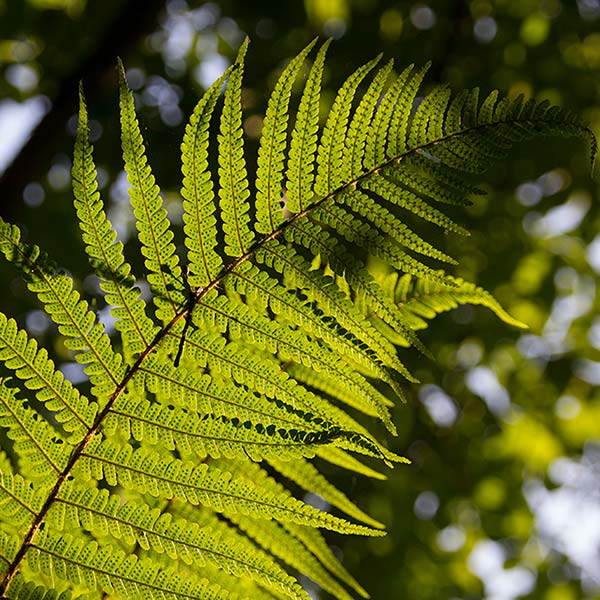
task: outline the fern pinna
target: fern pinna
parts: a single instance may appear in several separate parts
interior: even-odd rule
[[[0,249],[22,275],[89,378],[86,394],[66,380],[45,351],[14,320],[0,314],[0,357],[9,376],[0,381],[0,423],[3,429],[0,463],[0,596],[8,598],[309,598],[296,577],[302,572],[338,599],[368,595],[333,555],[319,529],[359,535],[383,535],[383,525],[365,513],[323,476],[311,459],[315,457],[364,476],[381,478],[372,461],[402,462],[356,418],[356,411],[381,421],[393,435],[395,428],[390,410],[406,382],[416,381],[401,361],[407,345],[427,353],[415,333],[436,313],[466,302],[486,304],[508,323],[517,324],[486,291],[445,274],[438,265],[455,261],[409,228],[404,215],[411,214],[445,230],[466,233],[439,208],[443,204],[464,205],[476,190],[469,180],[520,141],[540,135],[579,136],[588,131],[578,117],[542,102],[499,99],[494,92],[481,102],[475,89],[452,98],[447,86],[438,86],[418,101],[417,94],[426,70],[409,67],[397,75],[377,57],[355,71],[340,88],[320,129],[321,82],[328,42],[316,52],[292,117],[292,90],[314,45],[314,41],[283,69],[268,102],[253,181],[246,169],[240,98],[247,42],[242,45],[235,63],[201,98],[189,120],[182,145],[182,197],[186,259],[181,265],[166,210],[146,156],[132,97],[120,66],[120,105],[123,157],[152,306],[145,301],[99,196],[83,93],[72,169],[74,202],[87,255],[114,318],[115,331],[110,336],[69,275],[57,270],[41,250],[22,241],[18,227],[1,222]],[[321,495],[338,514],[321,511],[295,498],[281,480]],[[215,113],[219,113],[217,139],[210,139]],[[388,269],[370,269],[373,256]],[[217,169],[208,169],[215,152]]]

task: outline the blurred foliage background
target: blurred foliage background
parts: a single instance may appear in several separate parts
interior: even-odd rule
[[[330,537],[343,560],[376,600],[531,599],[568,600],[600,598],[600,322],[597,283],[600,270],[600,214],[585,143],[536,142],[521,147],[480,182],[490,193],[455,217],[474,232],[470,238],[447,237],[447,250],[460,261],[455,274],[490,289],[513,315],[529,324],[529,331],[511,330],[483,309],[465,307],[439,317],[422,336],[438,360],[434,363],[409,352],[405,358],[424,385],[408,390],[410,401],[394,411],[400,435],[388,444],[411,459],[413,465],[395,468],[382,483],[330,473],[335,482],[375,517],[388,524],[389,536],[367,541]],[[244,88],[245,128],[250,140],[257,139],[266,96],[282,65],[315,36],[334,37],[324,84],[332,91],[357,66],[381,51],[401,66],[432,61],[427,86],[443,80],[456,90],[472,86],[546,99],[584,115],[598,136],[600,132],[600,0],[429,0],[422,2],[379,0],[231,0],[203,3],[190,0],[0,0],[0,213],[19,225],[63,266],[82,279],[82,287],[91,298],[98,293],[88,273],[71,201],[69,174],[78,80],[84,78],[103,195],[124,242],[131,232],[125,181],[117,155],[119,142],[115,63],[122,56],[137,100],[152,163],[174,220],[178,220],[179,145],[186,117],[203,91],[231,62],[244,35],[252,37]],[[19,280],[2,265],[0,309],[15,317],[47,345],[73,382],[82,376],[45,317],[32,302]]]

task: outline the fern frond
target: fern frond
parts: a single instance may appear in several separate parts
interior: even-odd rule
[[[373,198],[359,189],[347,190],[338,198],[345,205],[370,222],[384,235],[370,233],[371,229],[366,227],[366,223],[362,222],[357,218],[351,220],[352,227],[344,226],[339,229],[347,240],[355,243],[366,251],[383,258],[392,251],[395,258],[395,264],[404,264],[406,270],[417,270],[427,273],[433,280],[432,270],[414,259],[410,260],[408,256],[392,250],[393,245],[392,241],[411,251],[434,259],[452,264],[457,264],[454,259],[424,240]],[[315,213],[316,217],[342,224],[348,217],[346,211],[334,203],[326,202]],[[331,216],[325,216],[329,212]]]
[[[111,313],[115,319],[115,326],[121,333],[124,347],[128,355],[133,357],[140,354],[150,343],[156,334],[156,328],[146,313],[145,301],[140,297],[140,291],[134,287],[135,279],[131,272],[131,268],[123,256],[123,244],[116,241],[116,234],[102,207],[96,179],[97,174],[92,154],[93,148],[89,142],[89,134],[87,110],[82,90],[80,87],[79,108],[79,118],[72,171],[74,199],[74,203],[79,219],[79,223],[88,258],[100,279],[100,287],[106,294],[105,299],[108,304],[113,306]]]
[[[436,315],[465,302],[485,305],[508,324],[520,326],[486,290],[446,274],[431,262],[456,263],[444,250],[427,240],[432,225],[461,234],[468,233],[443,212],[444,206],[465,206],[480,191],[472,180],[519,141],[542,135],[590,136],[595,157],[596,141],[580,118],[544,102],[500,99],[494,91],[481,100],[478,89],[453,96],[443,84],[418,97],[425,70],[411,67],[394,76],[391,62],[376,70],[380,56],[356,70],[341,86],[320,134],[321,84],[329,41],[320,48],[304,83],[296,117],[291,114],[292,92],[314,41],[284,68],[269,100],[257,160],[255,204],[252,200],[244,148],[241,100],[246,40],[235,62],[201,99],[190,118],[182,145],[183,236],[189,263],[182,277],[170,222],[149,164],[131,92],[120,64],[121,143],[147,282],[160,326],[147,312],[130,267],[100,199],[82,92],[72,174],[75,206],[86,252],[121,336],[112,340],[69,276],[58,272],[38,247],[22,243],[19,229],[0,221],[0,251],[18,268],[91,381],[87,398],[64,379],[46,352],[11,320],[0,314],[0,361],[7,376],[0,379],[0,425],[6,434],[0,448],[0,597],[68,600],[67,589],[80,600],[149,598],[255,599],[308,598],[299,585],[274,559],[279,558],[342,600],[366,593],[335,558],[318,529],[370,536],[383,535],[380,524],[360,509],[307,459],[317,458],[357,474],[384,480],[385,476],[354,457],[369,456],[390,465],[409,462],[387,449],[360,420],[375,416],[394,434],[391,406],[404,397],[401,385],[415,381],[404,365],[409,345],[427,353],[416,335]],[[313,491],[361,525],[319,510],[296,499],[282,481],[294,489]],[[212,116],[219,119],[214,157],[211,142]],[[218,98],[227,79],[222,106]]]
[[[166,210],[163,206],[158,187],[147,160],[144,144],[135,110],[133,96],[127,85],[123,64],[119,62],[119,76],[121,132],[123,159],[128,178],[130,199],[136,219],[136,226],[148,273],[147,280],[154,292],[153,299],[157,309],[157,317],[164,322],[171,320],[176,313],[178,307],[186,301],[181,285],[181,273]]]
[[[408,147],[424,146],[434,140],[438,140],[444,136],[444,122],[450,99],[450,89],[444,85],[438,85],[428,94],[425,97],[419,105],[410,123],[408,139]]]
[[[351,418],[335,410],[328,402],[305,389],[281,370],[279,364],[268,356],[257,354],[233,342],[227,343],[224,338],[194,332],[190,337],[189,344],[193,351],[196,364],[209,367],[213,373],[227,380],[233,380],[236,384],[245,386],[255,393],[262,394],[274,401],[279,401],[292,408],[291,413],[301,414],[297,411],[308,411],[317,416],[330,412],[333,423],[340,425],[349,430],[354,430],[354,423]],[[328,420],[322,419],[320,423],[325,424]],[[338,423],[336,417],[342,419]]]
[[[155,395],[156,399],[164,406],[171,408],[178,407],[205,415],[235,418],[242,422],[249,421],[257,423],[269,420],[285,428],[330,428],[332,424],[326,420],[317,418],[278,399],[270,399],[266,396],[251,392],[237,384],[215,379],[206,374],[200,377],[193,373],[182,374],[170,365],[149,358],[133,379],[134,392],[142,398],[148,392]]]
[[[422,198],[395,181],[395,169],[388,169],[385,173],[386,177],[372,177],[361,182],[361,188],[370,191],[380,198],[397,205],[407,211],[420,217],[425,220],[434,224],[445,230],[468,236],[468,231],[453,221],[443,213],[426,202]]]
[[[362,241],[357,245],[364,245],[373,250],[378,247],[377,243],[371,244],[363,238],[370,238],[369,232],[354,225],[352,215],[336,213],[335,208],[331,211],[318,210],[319,222],[311,222],[296,223],[285,231],[288,242],[300,243],[327,264],[327,267],[344,279],[354,297],[355,303],[364,302],[383,318],[392,327],[404,332],[407,339],[426,355],[427,350],[414,334],[407,329],[397,308],[388,301],[377,284],[375,284],[363,261],[358,258],[354,248],[347,246],[323,227],[332,224],[333,231],[338,230],[353,243],[358,238]],[[414,263],[418,272],[426,276],[432,270],[407,257],[404,262]],[[388,255],[392,252],[384,240],[379,246],[384,246]],[[404,366],[401,373],[408,373]],[[440,275],[432,275],[437,280]],[[407,379],[413,380],[409,373]],[[408,272],[413,270],[405,267]],[[374,255],[380,255],[375,250]]]
[[[372,386],[367,381],[363,376],[356,372],[351,374],[346,378],[343,371],[336,373],[334,369],[323,371],[318,371],[300,364],[289,364],[287,370],[295,379],[307,386],[325,393],[333,398],[353,407],[370,416],[377,416],[377,406],[394,406],[393,402]]]

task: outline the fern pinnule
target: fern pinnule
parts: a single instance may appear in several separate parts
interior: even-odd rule
[[[70,276],[54,272],[54,267],[46,255],[35,246],[22,242],[19,229],[0,220],[0,250],[11,263],[25,274],[28,289],[36,294],[50,317],[58,326],[58,330],[65,338],[65,345],[74,352],[78,362],[86,365],[85,372],[90,378],[95,395],[105,398],[114,391],[124,373],[122,356],[114,350],[110,339],[104,330],[104,326],[98,321],[96,315],[74,287],[74,281]]]
[[[291,137],[289,155],[286,173],[286,206],[289,211],[294,214],[303,212],[305,207],[310,204],[313,196],[313,184],[315,176],[314,170],[316,157],[321,87],[321,81],[324,67],[325,55],[330,44],[331,40],[327,40],[320,48],[308,75],[299,104],[293,131]]]
[[[79,99],[79,118],[72,171],[74,203],[79,219],[79,223],[89,262],[100,279],[100,286],[105,295],[105,302],[112,307],[111,313],[115,319],[115,327],[121,332],[124,349],[130,360],[141,353],[150,343],[156,334],[156,327],[147,315],[145,302],[140,296],[140,291],[134,287],[135,281],[131,267],[125,260],[123,253],[123,244],[116,240],[117,235],[103,209],[97,182],[97,173],[92,154],[93,148],[89,141],[88,113],[82,89],[80,86]]]
[[[219,162],[219,195],[225,243],[224,254],[231,257],[240,257],[246,253],[255,241],[255,235],[250,226],[249,205],[248,199],[250,195],[244,152],[241,105],[241,89],[244,59],[248,45],[247,38],[240,48],[226,88],[223,108],[220,121],[219,146],[218,158]]]
[[[207,286],[223,268],[223,259],[216,250],[217,242],[217,221],[215,215],[217,207],[211,172],[208,167],[209,137],[210,121],[224,83],[234,67],[229,67],[221,77],[216,80],[196,105],[186,128],[181,148],[181,158],[183,178],[181,192],[184,212],[183,214],[185,241],[188,252],[189,269],[188,280],[190,286],[195,289]]]
[[[119,82],[121,114],[121,134],[124,166],[128,176],[130,201],[136,218],[136,226],[146,269],[148,270],[147,280],[154,292],[153,299],[157,309],[157,317],[164,322],[170,321],[186,298],[181,285],[181,270],[173,241],[174,235],[170,227],[169,219],[148,161],[135,109],[133,94],[128,88],[123,65],[119,62]]]
[[[285,219],[282,201],[282,192],[284,173],[284,161],[287,142],[287,131],[290,99],[292,87],[309,52],[316,43],[316,39],[309,44],[293,59],[289,62],[276,83],[269,99],[263,123],[263,129],[258,150],[256,180],[256,231],[260,234],[270,234],[278,228]]]
[[[366,147],[371,125],[385,86],[392,70],[393,61],[391,60],[376,73],[355,110],[346,133],[344,154],[347,158],[343,161],[340,181],[344,182],[353,181],[365,172],[366,166],[369,162],[366,156]]]
[[[378,56],[356,70],[344,83],[338,92],[331,107],[317,150],[317,171],[314,186],[314,192],[319,196],[324,197],[335,191],[341,186],[349,182],[342,177],[342,173],[346,160],[344,153],[344,147],[351,114],[352,103],[358,87],[363,80],[380,60],[382,55]]]

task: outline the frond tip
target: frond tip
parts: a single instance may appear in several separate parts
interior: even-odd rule
[[[82,89],[72,172],[74,202],[83,244],[111,319],[82,297],[78,282],[57,268],[37,246],[23,242],[19,229],[0,220],[0,253],[16,268],[58,330],[61,362],[69,351],[90,379],[79,388],[67,381],[47,350],[0,312],[0,426],[6,431],[0,442],[0,596],[7,599],[80,597],[222,599],[308,598],[306,590],[274,558],[305,574],[340,600],[352,600],[347,586],[364,598],[369,596],[336,559],[319,529],[356,535],[383,536],[383,526],[320,472],[321,462],[379,480],[386,476],[361,460],[390,466],[407,462],[369,429],[376,419],[395,435],[393,409],[405,386],[417,382],[404,363],[410,347],[430,355],[415,332],[428,326],[435,315],[465,303],[484,305],[510,326],[523,327],[486,290],[445,273],[440,267],[457,264],[444,247],[437,247],[430,226],[466,236],[469,232],[444,213],[444,206],[466,206],[479,191],[473,179],[520,141],[540,136],[590,136],[592,164],[598,151],[595,137],[579,118],[550,104],[500,99],[496,91],[481,100],[477,89],[452,96],[447,86],[438,86],[416,103],[426,68],[409,67],[397,75],[377,57],[359,68],[341,85],[320,131],[327,40],[303,75],[316,41],[311,42],[283,68],[269,99],[256,159],[248,159],[244,144],[242,105],[246,39],[229,69],[205,92],[190,117],[181,147],[183,246],[175,248],[176,234],[152,171],[123,65],[119,62],[121,146],[141,260],[126,260],[126,249],[104,208],[89,137],[87,108]],[[296,498],[284,484],[318,495],[347,518],[318,509]],[[133,264],[147,271],[134,276]]]

